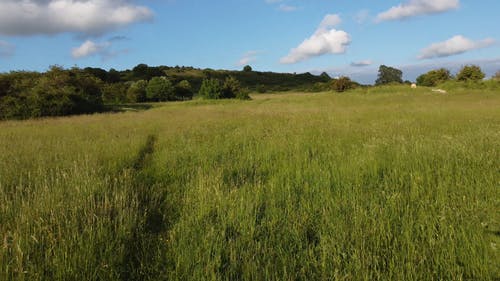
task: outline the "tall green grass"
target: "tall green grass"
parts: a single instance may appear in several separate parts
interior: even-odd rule
[[[500,276],[499,236],[500,228],[499,150],[500,146],[500,97],[497,92],[435,94],[424,88],[414,91],[401,87],[375,93],[319,94],[258,95],[251,101],[231,101],[174,103],[143,112],[0,123],[0,280],[497,280]]]

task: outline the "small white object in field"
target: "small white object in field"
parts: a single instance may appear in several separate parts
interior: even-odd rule
[[[432,89],[433,92],[443,93],[444,94],[448,92],[442,89]]]
[[[418,88],[417,87],[417,86],[414,82],[412,85],[411,83],[411,88],[414,89]]]

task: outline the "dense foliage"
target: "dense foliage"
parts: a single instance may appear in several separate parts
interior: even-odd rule
[[[205,69],[199,69],[188,67],[149,66],[145,64],[139,64],[131,70],[118,71],[114,69],[107,70],[89,67],[83,69],[75,68],[65,70],[60,67],[53,67],[45,73],[29,72],[15,72],[0,74],[0,119],[20,118],[20,119],[44,116],[52,116],[87,113],[105,110],[104,105],[122,104],[126,103],[186,100],[192,99],[199,91],[204,80],[218,80],[219,86],[212,81],[212,89],[207,92],[207,85],[201,91],[199,95],[203,97],[216,98],[230,98],[249,99],[248,92],[254,90],[262,92],[275,91],[281,91],[295,89],[310,90],[315,83],[327,83],[331,80],[328,75],[315,76],[309,73],[297,74],[262,72],[253,71],[249,65],[241,71],[232,71]]]
[[[149,101],[153,101],[157,102],[162,101],[170,101],[177,100],[175,93],[174,88],[172,84],[169,80],[164,77],[153,77],[149,82],[146,88],[146,96]]]
[[[473,65],[467,65],[462,68],[458,73],[456,79],[459,81],[471,81],[475,82],[480,81],[485,78],[485,74],[484,74],[479,66]]]
[[[402,74],[403,74],[401,70],[391,67],[383,65],[382,64],[379,68],[377,81],[376,79],[375,83],[376,85],[380,85],[392,83],[403,83]]]
[[[191,84],[186,80],[181,80],[175,87],[175,93],[176,97],[183,100],[187,100],[192,98],[194,94]]]
[[[214,78],[208,79],[203,80],[198,96],[205,99],[230,99],[234,98],[241,99],[250,99],[247,91],[242,88],[238,80],[231,76],[228,76],[222,84],[220,80]]]
[[[220,81],[217,79],[207,79],[203,80],[202,84],[198,93],[198,97],[199,96],[206,99],[218,99],[222,98],[222,89]]]
[[[146,89],[148,85],[148,82],[144,80],[138,80],[140,81],[133,82],[130,86],[127,91],[127,100],[131,102],[143,102],[147,101],[147,94]]]
[[[431,87],[447,81],[451,79],[452,79],[452,77],[449,70],[448,70],[444,68],[440,68],[440,69],[430,71],[425,74],[420,75],[417,79],[417,84],[420,86],[427,86]]]
[[[17,118],[29,118],[45,116],[56,116],[74,114],[90,113],[102,110],[102,81],[95,77],[79,69],[75,69],[65,70],[57,66],[53,66],[44,74],[24,72],[15,72],[0,75],[0,119]]]
[[[226,99],[230,98],[249,99],[248,93],[252,91],[260,93],[294,90],[309,92],[331,91],[342,92],[362,86],[346,77],[332,78],[325,72],[318,75],[306,74],[262,72],[255,71],[249,66],[245,66],[242,71],[199,69],[188,67],[149,66],[145,64],[139,64],[130,70],[118,71],[114,69],[106,70],[99,68],[78,68],[64,69],[58,66],[52,67],[46,73],[30,72],[13,72],[0,74],[0,119],[16,118],[21,119],[45,116],[55,116],[98,112],[120,104],[133,103],[189,100],[196,96],[211,99]],[[422,86],[434,86],[448,81],[457,81],[464,83],[474,83],[475,87],[490,88],[495,87],[496,83],[484,84],[478,83],[484,78],[484,74],[478,66],[465,66],[457,75],[454,80],[447,69],[432,70],[418,77],[417,83]],[[402,71],[381,64],[376,85],[395,83],[402,83]]]
[[[332,84],[332,89],[337,92],[343,92],[356,87],[358,83],[354,83],[350,78],[346,77],[338,77],[340,78],[332,79],[331,86]]]

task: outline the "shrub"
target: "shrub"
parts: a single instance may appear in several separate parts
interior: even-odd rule
[[[343,92],[350,89],[354,88],[354,85],[350,78],[346,77],[341,77],[339,78],[333,79],[331,85],[333,90],[339,92]]]
[[[267,91],[267,89],[265,85],[259,84],[256,87],[256,91],[259,93],[266,93]]]
[[[235,98],[237,95],[241,90],[241,86],[238,80],[231,76],[230,76],[226,78],[222,87],[222,94],[221,98],[227,98],[227,99],[231,98]]]
[[[481,81],[485,76],[480,67],[475,65],[467,65],[462,68],[458,73],[456,79],[459,81]]]
[[[206,99],[220,99],[222,95],[222,88],[219,80],[215,79],[211,78],[213,79],[204,79],[202,82],[200,89],[198,93],[199,96]]]
[[[249,95],[249,90],[245,88],[246,89],[241,89],[236,95],[236,99],[245,100],[251,100],[251,97]]]
[[[123,83],[111,83],[109,84],[105,84],[102,88],[102,98],[104,103],[110,104],[114,104],[123,103],[128,101],[128,97],[127,95],[128,91],[128,87],[127,84]]]
[[[148,84],[148,82],[144,80],[140,80],[131,84],[127,91],[127,101],[130,102],[145,102],[147,99],[146,89]]]
[[[430,71],[425,74],[420,75],[417,79],[417,84],[420,86],[425,86],[432,87],[449,80],[452,78],[449,70],[442,68],[439,69]]]
[[[164,77],[153,77],[149,82],[146,88],[146,96],[149,101],[163,101],[176,100],[172,84],[169,80]]]
[[[175,87],[175,94],[177,98],[182,100],[191,99],[193,96],[193,91],[190,83],[186,80],[181,80]]]
[[[52,66],[49,71],[44,74],[28,73],[12,73],[2,77],[2,97],[0,97],[0,118],[4,119],[9,118],[18,118],[22,119],[34,117],[49,116],[56,116],[74,114],[90,113],[102,110],[102,104],[101,81],[93,75],[76,68],[69,70],[65,70],[61,67],[57,66]]]

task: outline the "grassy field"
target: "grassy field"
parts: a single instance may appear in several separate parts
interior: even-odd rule
[[[459,91],[446,94],[433,93],[428,89],[389,88],[349,93],[255,95],[253,101],[196,101],[166,104],[146,111],[0,123],[0,280],[500,280],[500,93],[492,91],[473,92]]]

